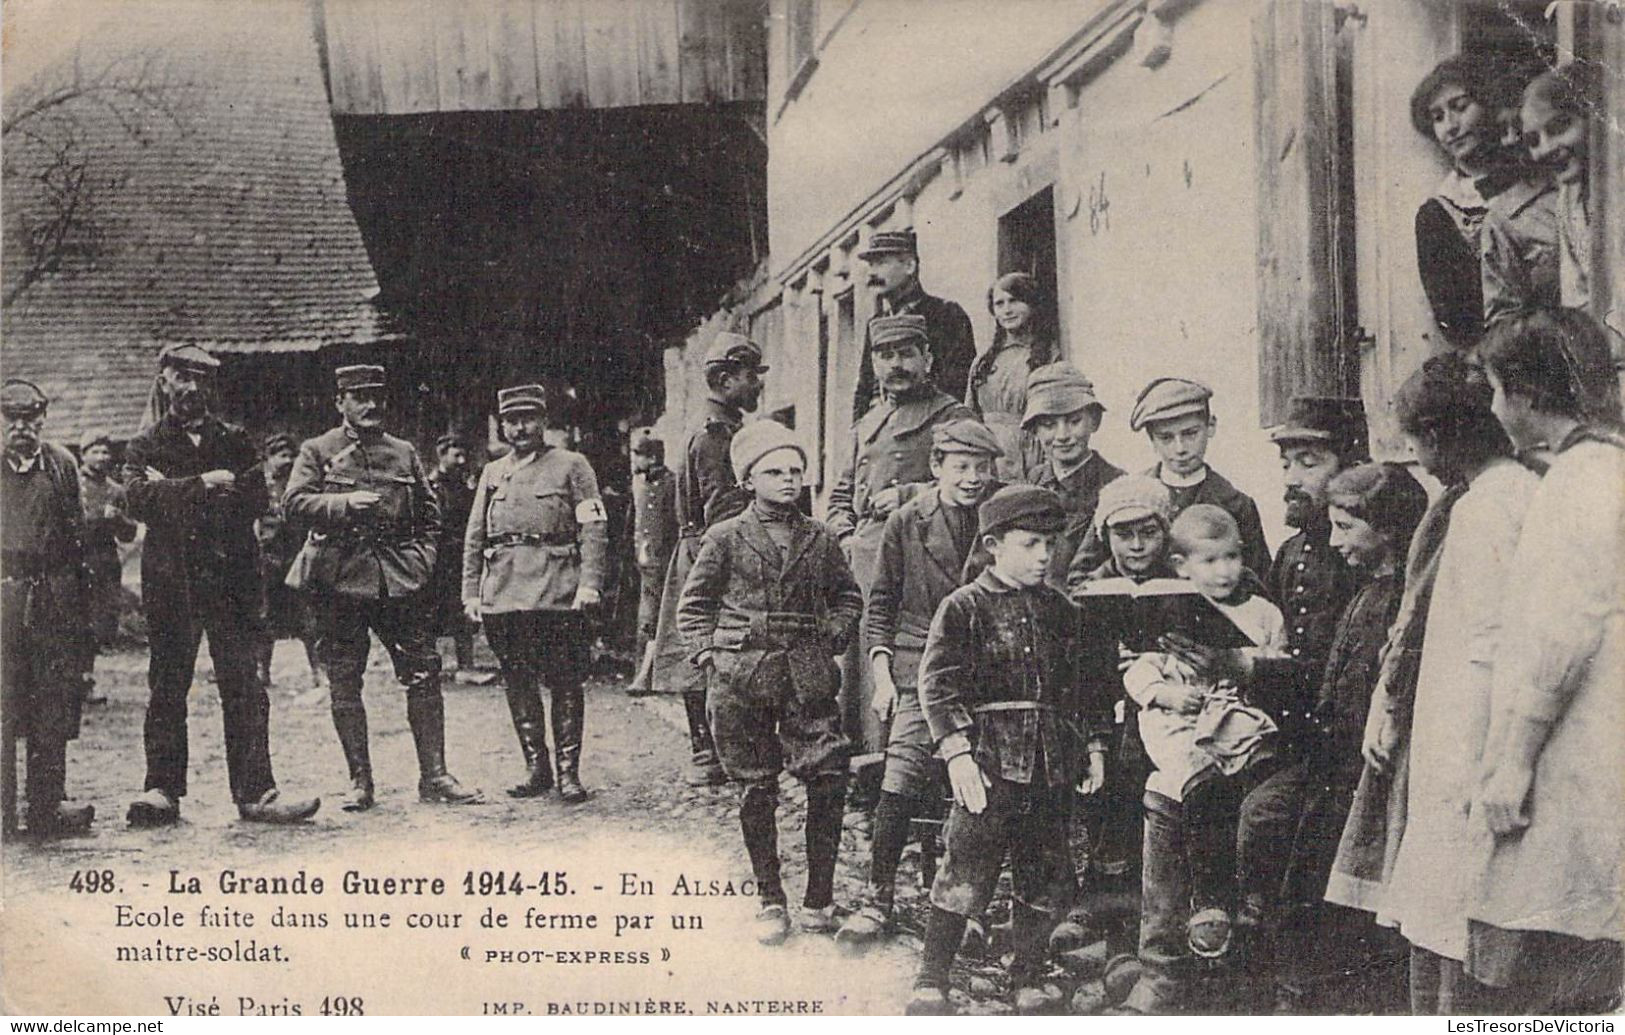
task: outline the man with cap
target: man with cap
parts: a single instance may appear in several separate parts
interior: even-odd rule
[[[541,682],[549,686],[558,786],[562,800],[575,805],[588,797],[578,778],[584,719],[583,683],[591,661],[592,634],[584,610],[600,603],[608,548],[607,516],[593,468],[582,454],[545,443],[546,392],[540,384],[523,384],[498,391],[499,430],[513,450],[482,470],[464,540],[461,591],[467,618],[484,623],[488,639],[501,664],[510,711],[527,770],[526,779],[507,791],[514,798],[542,796],[556,784],[546,741]]]
[[[442,527],[431,584],[435,610],[436,636],[450,636],[453,640],[457,682],[475,682],[481,679],[474,671],[474,630],[464,611],[461,589],[464,538],[475,496],[474,481],[469,472],[468,445],[462,436],[453,431],[440,435],[436,442],[437,466],[428,477],[441,513]]]
[[[926,294],[919,281],[920,264],[916,235],[912,230],[876,231],[858,257],[869,265],[866,285],[876,291],[876,315],[912,314],[924,319],[928,347],[934,357],[932,378],[937,387],[957,400],[965,399],[970,370],[977,356],[972,324],[964,309],[957,303]],[[853,420],[859,421],[884,392],[871,361],[874,343],[872,323],[866,330],[854,399]]]
[[[1270,568],[1270,554],[1256,503],[1206,463],[1205,454],[1218,425],[1211,408],[1212,390],[1200,383],[1186,378],[1164,377],[1152,380],[1141,391],[1130,414],[1130,430],[1145,431],[1159,462],[1147,472],[1168,487],[1174,516],[1195,503],[1213,504],[1230,513],[1240,529],[1244,566],[1260,579]],[[1110,552],[1097,535],[1091,534],[1074,558],[1066,579],[1069,587],[1076,588],[1090,572],[1108,559]]]
[[[1298,397],[1291,400],[1287,421],[1270,433],[1282,459],[1287,524],[1299,530],[1284,543],[1264,579],[1265,594],[1280,607],[1286,620],[1287,656],[1250,661],[1238,651],[1215,651],[1188,645],[1180,653],[1201,670],[1245,678],[1257,704],[1269,712],[1282,731],[1278,743],[1288,759],[1296,759],[1299,749],[1314,741],[1311,714],[1338,620],[1356,589],[1354,576],[1339,552],[1330,546],[1331,527],[1325,488],[1335,475],[1368,459],[1365,415],[1360,399]]]
[[[209,410],[220,361],[198,346],[174,343],[161,351],[152,409],[157,422],[144,426],[126,446],[125,481],[130,516],[148,526],[141,561],[142,602],[150,644],[149,699],[144,728],[147,768],[143,794],[130,804],[126,818],[133,827],[157,827],[177,823],[188,780],[187,700],[202,635],[207,634],[220,697],[231,795],[245,821],[295,823],[314,815],[320,800],[281,800],[273,776],[268,739],[269,698],[255,671],[262,601],[255,522],[269,507],[260,453],[243,429],[222,421]]]
[[[1056,362],[1032,372],[1022,427],[1032,431],[1044,454],[1045,463],[1038,475],[1037,484],[1056,492],[1068,514],[1067,523],[1052,551],[1050,585],[1063,590],[1073,557],[1091,532],[1095,511],[1102,488],[1125,473],[1090,448],[1091,436],[1099,429],[1105,408],[1095,395],[1092,383],[1070,363]]]
[[[628,687],[628,694],[646,694],[653,692],[654,655],[663,581],[678,539],[675,503],[676,479],[664,463],[664,445],[649,426],[633,430],[631,443],[634,557],[640,580],[640,593],[637,622],[641,662]]]
[[[138,526],[128,518],[124,487],[113,475],[113,439],[105,431],[90,430],[80,440],[80,467],[85,536],[86,565],[89,576],[89,603],[96,646],[100,649],[108,648],[116,637],[122,598],[122,566],[118,544],[134,541]],[[96,704],[105,703],[106,698],[94,692],[93,672],[87,669],[85,683],[86,703]]]
[[[709,672],[708,709],[719,757],[728,776],[742,785],[740,824],[761,901],[754,934],[764,944],[778,944],[789,932],[788,900],[780,878],[776,820],[779,776],[786,769],[806,786],[807,811],[805,831],[808,874],[801,920],[803,931],[831,932],[835,929],[834,874],[840,843],[849,751],[838,706],[839,680],[831,660],[855,637],[863,599],[833,534],[798,510],[807,457],[791,430],[766,419],[742,428],[730,443],[730,467],[754,498],[744,513],[714,525],[706,534],[681,595],[677,620],[696,665]]]
[[[304,594],[286,585],[286,578],[304,541],[303,532],[287,519],[282,500],[297,452],[297,441],[286,432],[274,432],[265,437],[265,478],[268,496],[267,511],[257,520],[256,531],[261,550],[261,569],[264,581],[265,603],[265,621],[257,658],[258,679],[269,688],[271,681],[271,663],[276,641],[285,638],[301,639],[311,675],[312,688],[320,692],[326,685],[316,650],[317,634]]]
[[[419,796],[422,801],[459,805],[480,802],[480,791],[465,789],[446,768],[440,658],[434,641],[434,611],[428,595],[441,529],[440,509],[415,446],[383,431],[387,402],[384,367],[357,363],[335,370],[340,425],[302,444],[283,498],[287,515],[312,530],[289,574],[288,585],[307,591],[321,633],[317,649],[331,685],[331,713],[352,782],[343,809],[360,812],[374,807],[375,796],[362,687],[370,647],[369,630],[383,642],[406,693],[408,717],[420,770]]]
[[[875,810],[869,899],[843,926],[836,941],[854,948],[876,939],[890,926],[895,896],[896,873],[913,818],[924,810],[932,787],[932,741],[918,700],[918,670],[931,620],[942,600],[962,584],[962,573],[976,542],[976,508],[995,486],[995,461],[1004,454],[991,430],[978,420],[962,417],[933,426],[930,465],[933,484],[892,513],[884,524],[877,566],[864,610],[863,637],[875,690],[869,706],[883,720],[891,718],[880,798]]]
[[[666,574],[657,629],[653,687],[657,692],[682,694],[693,751],[689,782],[696,785],[716,785],[726,781],[726,774],[718,761],[707,714],[705,674],[693,665],[676,622],[677,604],[707,528],[744,510],[750,495],[739,488],[728,457],[732,439],[742,426],[744,413],[756,411],[763,388],[762,374],[767,371],[759,346],[742,335],[721,331],[704,355],[707,391],[702,424],[690,435],[676,473],[675,506],[679,538]]]
[[[882,397],[855,425],[848,462],[829,494],[826,523],[842,542],[860,586],[867,592],[874,575],[884,523],[890,514],[930,478],[932,427],[947,420],[976,417],[968,407],[932,384],[930,374],[934,361],[926,318],[916,313],[873,318],[869,325],[870,361]],[[872,690],[861,648],[856,646],[846,662],[848,672],[864,673],[859,678],[848,678],[846,711],[855,731],[864,727],[863,704]]]
[[[26,784],[29,834],[38,837],[85,832],[94,820],[93,806],[70,806],[65,802],[66,743],[79,735],[82,678],[95,648],[84,610],[87,590],[79,473],[70,452],[41,438],[48,401],[35,384],[11,378],[0,385],[0,415],[4,421],[4,455],[0,462],[0,698],[4,704],[0,723],[0,793],[4,834],[17,833],[16,740],[27,739]]]

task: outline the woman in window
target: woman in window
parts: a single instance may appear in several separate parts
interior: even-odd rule
[[[1410,100],[1411,122],[1418,132],[1435,142],[1451,166],[1435,193],[1418,209],[1415,220],[1417,259],[1423,287],[1440,330],[1453,348],[1470,351],[1483,333],[1484,313],[1480,265],[1480,229],[1491,200],[1519,180],[1518,151],[1506,146],[1506,121],[1516,116],[1518,80],[1508,70],[1489,60],[1456,56],[1439,63],[1418,85]]]
[[[1021,427],[1031,372],[1059,359],[1055,306],[1031,274],[1016,272],[999,277],[988,290],[988,308],[997,326],[990,348],[978,357],[970,373],[966,402],[992,430],[1005,454],[998,460],[997,475],[1005,484],[1034,482],[1044,462],[1035,436]]]

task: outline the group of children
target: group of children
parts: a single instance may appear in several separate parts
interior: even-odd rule
[[[1145,432],[1159,462],[1145,474],[1122,474],[1088,447],[1105,413],[1086,377],[1064,361],[1034,373],[1024,420],[1047,459],[1037,484],[998,485],[999,441],[977,419],[950,416],[931,429],[930,478],[886,519],[874,582],[861,593],[833,534],[795,508],[808,460],[790,431],[768,421],[747,425],[732,441],[733,473],[754,498],[749,511],[708,532],[679,604],[680,624],[697,662],[710,670],[709,710],[724,769],[745,787],[740,823],[763,900],[756,931],[763,943],[782,942],[792,927],[775,844],[778,776],[785,768],[808,785],[807,885],[800,925],[856,952],[893,929],[898,867],[914,820],[951,788],[944,857],[931,885],[922,961],[907,1013],[950,1013],[949,972],[969,923],[984,916],[1007,858],[1012,892],[1010,988],[1017,1013],[1054,1012],[1063,994],[1046,976],[1062,930],[1089,925],[1086,878],[1139,892],[1138,940],[1117,1011],[1154,1014],[1184,1008],[1203,967],[1243,969],[1281,1005],[1302,1007],[1327,970],[1359,973],[1349,954],[1377,952],[1373,925],[1322,901],[1341,833],[1363,771],[1362,738],[1381,651],[1400,608],[1409,545],[1427,506],[1427,493],[1402,465],[1369,462],[1358,400],[1300,399],[1272,439],[1282,452],[1292,537],[1272,561],[1255,504],[1205,463],[1215,425],[1208,388],[1186,378],[1159,378],[1138,395],[1130,425]],[[837,702],[841,675],[832,661],[861,630],[875,688],[873,708],[891,721],[866,894],[841,923],[832,892],[849,751]],[[1286,940],[1294,930],[1332,932],[1338,924],[1360,927],[1343,942],[1306,953],[1332,961],[1313,975]],[[1120,583],[1119,599],[1157,590],[1191,605],[1157,612],[1093,607],[1090,601]],[[1121,616],[1164,615],[1151,637]],[[1088,825],[1081,865],[1071,830]]]

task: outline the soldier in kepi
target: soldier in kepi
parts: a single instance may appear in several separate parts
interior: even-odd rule
[[[549,686],[560,798],[573,805],[588,798],[578,776],[584,717],[583,682],[590,666],[592,635],[585,610],[600,603],[608,545],[607,516],[592,467],[581,453],[545,444],[545,388],[529,383],[498,391],[500,430],[513,451],[485,467],[477,486],[463,546],[462,595],[467,618],[484,624],[488,640],[501,663],[509,706],[527,770],[526,779],[507,791],[514,798],[538,797],[554,787],[554,774],[546,743],[540,683]]]
[[[428,475],[441,513],[442,531],[432,580],[437,638],[448,635],[453,640],[456,678],[459,683],[491,682],[491,675],[475,672],[474,627],[465,615],[461,596],[463,541],[474,497],[474,483],[468,472],[468,445],[462,436],[454,432],[441,435],[437,441],[437,467]]]
[[[302,444],[283,499],[286,514],[312,530],[289,574],[288,585],[309,591],[320,634],[317,650],[331,686],[331,713],[350,774],[351,790],[341,806],[348,812],[372,809],[375,797],[362,686],[370,645],[369,630],[383,642],[407,696],[407,713],[420,768],[419,795],[422,801],[461,805],[482,801],[479,791],[466,789],[446,770],[440,660],[434,638],[434,610],[426,593],[433,570],[441,524],[439,510],[419,455],[413,445],[382,430],[387,404],[384,367],[352,364],[335,370],[340,425]]]
[[[0,467],[0,680],[3,703],[0,774],[4,835],[17,833],[16,739],[27,739],[26,783],[28,832],[36,837],[87,832],[95,816],[92,805],[70,806],[65,801],[66,743],[79,735],[82,673],[95,648],[86,619],[86,580],[79,478],[74,459],[66,450],[41,438],[47,406],[46,396],[30,382],[12,379],[0,386],[0,414],[4,420],[4,457]]]
[[[634,552],[639,580],[639,603],[637,615],[640,665],[626,689],[629,695],[652,694],[656,637],[664,577],[677,541],[675,501],[676,478],[664,463],[664,443],[654,435],[654,428],[646,427],[633,430],[631,449],[633,472]]]
[[[278,796],[268,745],[269,698],[255,671],[262,599],[254,522],[266,509],[268,496],[259,452],[245,432],[210,413],[210,401],[220,362],[197,345],[175,344],[162,349],[148,423],[127,445],[125,463],[129,514],[148,526],[141,564],[142,601],[150,641],[149,698],[144,730],[147,765],[144,793],[129,806],[127,821],[135,827],[158,827],[177,823],[188,776],[187,703],[201,637],[207,632],[221,703],[231,793],[243,820],[294,824],[316,813],[320,799],[284,800]]]
[[[676,508],[679,538],[667,575],[658,623],[654,675],[655,689],[663,693],[682,693],[691,737],[692,761],[689,783],[696,785],[718,785],[728,780],[717,755],[706,710],[706,674],[693,664],[676,624],[677,604],[706,530],[716,523],[744,512],[751,496],[738,486],[728,458],[733,435],[743,426],[743,413],[756,411],[763,390],[761,350],[754,342],[737,333],[719,332],[705,355],[707,394],[704,423],[689,438],[677,472]]]

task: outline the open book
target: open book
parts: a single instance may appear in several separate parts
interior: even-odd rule
[[[1161,578],[1139,583],[1125,577],[1094,581],[1074,592],[1073,601],[1081,608],[1088,627],[1112,630],[1122,644],[1137,652],[1157,651],[1159,637],[1174,631],[1200,644],[1215,648],[1236,648],[1254,646],[1254,641],[1230,620],[1223,610],[1198,592],[1187,579]]]

